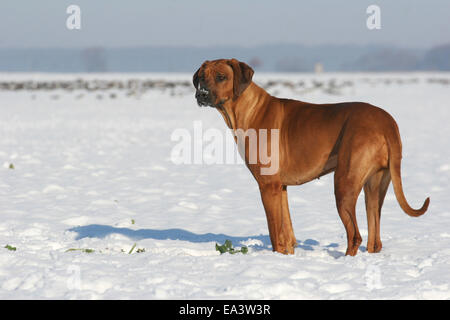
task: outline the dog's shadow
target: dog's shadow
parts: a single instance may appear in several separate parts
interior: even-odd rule
[[[224,234],[207,233],[203,234],[198,234],[182,229],[165,229],[161,230],[155,229],[136,229],[124,228],[95,224],[73,227],[69,231],[77,233],[76,240],[80,240],[84,238],[104,238],[112,234],[119,234],[136,241],[145,239],[164,240],[178,240],[187,241],[195,243],[208,242],[215,242],[221,244],[230,239],[234,246],[242,246],[243,243],[252,240],[257,240],[249,245],[253,250],[272,250],[270,238],[268,235],[240,236],[232,236]],[[318,241],[311,239],[307,239],[303,241],[297,240],[297,249],[312,251],[319,245]],[[326,250],[332,257],[337,258],[341,256],[338,252]],[[333,248],[338,245],[333,243],[325,247]]]

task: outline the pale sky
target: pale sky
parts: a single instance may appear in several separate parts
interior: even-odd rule
[[[310,45],[321,44],[387,44],[407,47],[426,48],[431,46],[450,42],[450,0],[315,0],[308,1],[238,0],[217,1],[213,0],[58,0],[0,0],[0,47],[70,47],[103,46],[107,47],[184,45],[195,46],[228,45],[249,46],[262,44],[289,43]],[[81,30],[67,30],[66,25],[67,14],[65,9],[71,4],[77,4],[81,9]],[[373,3],[381,8],[381,30],[368,30],[366,23],[367,17],[366,8]]]

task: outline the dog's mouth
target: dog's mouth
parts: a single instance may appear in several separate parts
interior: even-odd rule
[[[213,103],[209,100],[203,99],[197,99],[197,103],[199,107],[209,107],[207,106],[214,108],[223,108],[223,106],[228,99],[222,99],[217,103]]]
[[[209,106],[210,105],[209,102],[197,99],[197,102],[198,106],[203,107]]]

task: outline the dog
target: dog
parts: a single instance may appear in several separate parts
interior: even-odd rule
[[[260,149],[262,142],[266,149],[276,143],[278,147],[277,153],[278,165],[276,172],[269,174],[262,174],[262,169],[267,168],[267,163],[259,160],[250,162],[250,148],[246,144],[241,155],[258,184],[267,219],[270,238],[273,251],[285,254],[293,254],[296,243],[289,211],[287,193],[287,186],[300,185],[318,178],[334,171],[334,187],[337,210],[346,230],[347,240],[346,255],[355,256],[362,241],[357,224],[355,209],[358,194],[364,189],[368,224],[367,252],[372,253],[379,252],[383,246],[380,237],[380,215],[386,192],[391,181],[393,185],[396,198],[403,211],[410,216],[418,217],[427,211],[431,199],[426,199],[420,209],[413,209],[408,203],[403,193],[400,169],[402,154],[402,146],[398,127],[392,116],[382,109],[364,102],[350,102],[330,104],[315,104],[272,96],[252,81],[254,70],[245,63],[234,59],[220,59],[212,61],[205,61],[193,76],[193,84],[196,90],[195,97],[199,106],[209,106],[218,110],[229,128],[235,133],[239,130],[278,130],[277,141],[270,135],[265,137],[266,141],[257,141]]]

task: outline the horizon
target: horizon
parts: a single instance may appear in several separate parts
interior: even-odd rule
[[[450,70],[449,58],[450,54],[450,44],[438,47],[413,49],[374,44],[366,45],[358,45],[330,44],[326,45],[268,44],[251,46],[210,46],[206,47],[186,46],[101,47],[61,48],[0,48],[0,71],[13,72],[155,72],[193,72],[203,61],[224,58],[234,58],[246,62],[256,70],[264,72],[312,72],[318,68],[325,72],[356,71],[411,71]]]

